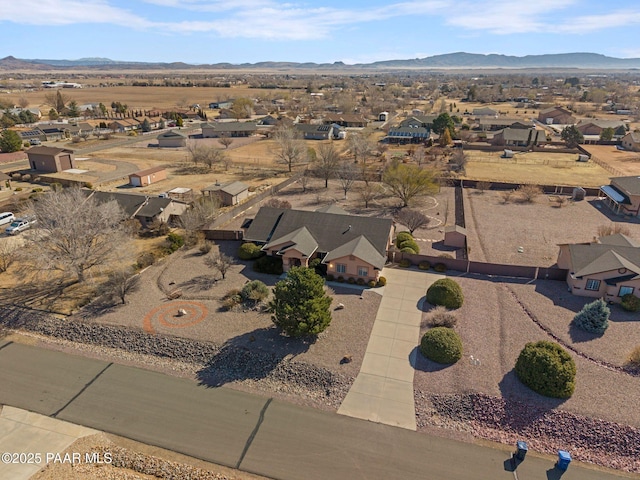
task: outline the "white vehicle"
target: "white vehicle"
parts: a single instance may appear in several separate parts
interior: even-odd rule
[[[0,213],[0,225],[2,225],[10,223],[14,221],[15,217],[13,213],[9,212],[2,212],[4,213]]]
[[[13,221],[10,226],[5,229],[5,232],[10,235],[15,235],[31,227],[35,223],[35,219],[23,218],[18,218]]]

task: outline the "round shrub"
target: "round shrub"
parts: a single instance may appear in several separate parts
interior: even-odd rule
[[[461,307],[464,299],[462,290],[458,283],[449,278],[444,278],[436,281],[429,287],[426,293],[427,302],[433,305],[440,305],[452,310],[457,309]]]
[[[433,267],[436,272],[442,273],[446,272],[447,268],[445,264],[443,263],[436,263]]]
[[[630,293],[622,296],[621,299],[621,305],[624,310],[632,312],[636,312],[640,311],[640,298]]]
[[[371,280],[368,282],[368,286],[371,288],[377,287],[376,286],[377,284],[375,280]]]
[[[397,245],[403,241],[408,240],[413,240],[413,236],[408,232],[399,232],[396,236],[396,245]]]
[[[457,362],[462,356],[463,348],[460,336],[452,329],[444,327],[436,327],[427,331],[423,336],[420,345],[420,351],[425,357],[435,362],[442,364],[452,364]]]
[[[319,258],[314,258],[309,262],[309,266],[310,268],[314,268],[318,267],[321,263],[321,259]]]
[[[339,283],[343,283],[345,280],[343,276],[338,276],[337,280]]]
[[[408,246],[405,247],[403,247],[400,251],[404,253],[415,254],[416,254],[419,252]]]
[[[258,272],[263,273],[279,275],[283,273],[282,257],[262,256],[255,261],[253,265],[253,269]]]
[[[385,286],[387,282],[386,278],[383,276],[378,277],[377,286]]]
[[[575,388],[576,365],[570,355],[559,344],[549,341],[528,342],[518,357],[515,367],[516,376],[522,383],[541,395],[554,398],[570,398]]]
[[[599,299],[586,305],[576,314],[573,320],[574,325],[583,330],[592,333],[603,334],[608,327],[608,322],[610,311],[606,303],[603,299]]]
[[[399,251],[404,251],[405,248],[410,248],[416,252],[417,254],[420,250],[418,245],[413,239],[409,239],[401,242],[397,244],[397,248],[401,250]]]
[[[357,284],[361,286],[363,286],[367,283],[366,282],[363,278],[358,278],[356,281]]]
[[[326,281],[334,281],[335,276],[331,274],[327,274],[326,277]]]
[[[422,261],[418,264],[418,268],[421,270],[429,270],[430,266],[430,263],[427,261]]]
[[[181,248],[184,244],[184,237],[176,233],[172,232],[167,235],[167,241],[168,245],[167,247],[170,253],[172,253]]]
[[[262,254],[260,247],[253,243],[244,243],[239,247],[238,252],[238,257],[243,260],[250,260],[256,258]]]
[[[399,262],[399,266],[405,268],[407,268],[411,266],[411,261],[408,259],[403,259]]]
[[[254,280],[245,284],[241,290],[240,295],[243,301],[249,303],[257,304],[263,301],[268,297],[269,293],[269,289],[262,281],[258,280]]]
[[[640,345],[638,345],[632,351],[629,355],[627,359],[626,365],[627,369],[628,369],[634,372],[640,372]]]
[[[351,277],[349,277],[347,281],[350,284],[355,284],[356,282],[355,278]]]

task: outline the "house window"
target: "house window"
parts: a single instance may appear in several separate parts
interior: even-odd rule
[[[627,294],[633,294],[634,290],[634,287],[626,286],[621,286],[619,292],[619,296],[621,297]]]
[[[368,268],[366,267],[358,267],[358,276],[364,277],[368,277]]]
[[[594,291],[598,291],[600,287],[600,280],[588,279],[586,285],[585,289],[588,290]]]
[[[339,273],[346,273],[346,265],[344,264],[336,264],[336,272]]]

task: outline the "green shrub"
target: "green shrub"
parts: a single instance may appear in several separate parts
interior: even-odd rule
[[[19,192],[23,190],[23,189],[22,187],[18,187],[14,189],[16,190],[15,191]]]
[[[387,282],[386,278],[384,276],[380,276],[377,281],[377,285],[378,287],[385,286]]]
[[[222,304],[222,308],[228,311],[232,310],[233,308],[242,303],[243,300],[241,295],[241,291],[238,289],[230,289],[225,295],[222,299],[221,304]]]
[[[180,235],[176,233],[172,232],[167,235],[168,249],[171,253],[176,251],[184,245],[184,238]]]
[[[334,281],[335,278],[334,275],[331,274],[327,274],[326,277],[326,281]]]
[[[41,187],[35,187],[37,188],[33,188],[32,191],[34,193],[38,193],[43,191],[43,188]]]
[[[237,253],[238,257],[242,260],[251,260],[257,258],[262,255],[263,252],[261,251],[260,247],[253,243],[243,243],[239,248]]]
[[[433,305],[440,305],[453,310],[461,307],[464,299],[462,290],[458,283],[449,278],[444,278],[436,281],[429,287],[426,293],[426,298],[429,303]]]
[[[403,259],[399,262],[399,266],[405,268],[407,268],[411,266],[412,264],[410,260],[408,259]]]
[[[439,327],[454,328],[457,323],[457,317],[453,312],[442,306],[437,306],[428,312],[426,316],[426,324],[432,327]]]
[[[313,258],[309,263],[309,267],[314,269],[318,267],[321,263],[321,259],[319,258]]]
[[[242,289],[240,295],[243,301],[247,303],[257,304],[263,301],[268,297],[269,293],[269,289],[262,281],[258,280],[254,280],[245,284]]]
[[[356,281],[357,284],[361,286],[363,286],[367,283],[366,282],[363,278],[358,278]]]
[[[423,355],[431,360],[441,364],[452,364],[457,362],[462,356],[463,348],[461,338],[455,331],[450,328],[442,327],[436,327],[427,331],[423,336],[420,345],[420,350]]]
[[[573,321],[574,325],[581,329],[591,333],[604,333],[608,327],[608,322],[610,311],[606,303],[603,299],[598,299],[593,302],[586,304],[574,317]]]
[[[85,188],[93,190],[94,188],[93,184],[90,182],[85,182],[84,185]]]
[[[419,253],[419,247],[417,243],[412,239],[408,239],[401,242],[397,244],[397,248],[401,251],[404,251],[405,248],[409,248],[413,250],[415,253]]]
[[[419,252],[408,246],[405,247],[403,247],[400,251],[404,253],[415,254],[416,254]]]
[[[347,281],[347,283],[351,284],[355,284],[356,282],[355,278],[351,277],[349,277]]]
[[[270,274],[279,275],[283,273],[283,268],[282,261],[281,257],[274,257],[266,255],[257,259],[253,264],[253,269],[257,272]]]
[[[418,268],[421,270],[429,270],[430,266],[431,266],[429,262],[427,261],[422,261],[418,264]]]
[[[433,269],[437,272],[442,273],[446,272],[447,268],[445,264],[443,263],[436,263],[433,267]]]
[[[341,283],[343,283],[345,280],[343,276],[338,276],[337,281]]]
[[[527,343],[518,358],[515,367],[516,376],[522,383],[541,395],[556,398],[570,398],[575,388],[576,365],[570,355],[559,344],[548,341],[539,341],[534,343]]]
[[[396,236],[396,245],[397,245],[403,241],[408,240],[413,240],[413,236],[408,232],[399,232]]]
[[[371,280],[368,282],[368,286],[371,288],[373,288],[377,286],[377,284],[375,280]]]
[[[632,312],[636,312],[640,311],[640,298],[639,298],[631,293],[621,296],[621,305],[624,310]]]

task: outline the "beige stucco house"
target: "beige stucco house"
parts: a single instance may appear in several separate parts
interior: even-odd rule
[[[286,271],[293,266],[309,266],[310,261],[317,257],[327,268],[327,274],[335,277],[352,278],[356,280],[360,278],[366,281],[377,280],[386,261],[386,253],[393,239],[393,223],[391,219],[355,216],[335,207],[318,211],[308,211],[267,207],[262,207],[247,229],[244,236],[245,240],[262,245],[262,250],[272,256],[280,256],[283,261],[283,270]]]
[[[608,236],[601,237],[596,241],[588,243],[559,245],[560,249],[557,262],[559,268],[569,269],[566,280],[572,294],[589,297],[602,298],[609,302],[619,303],[623,295],[630,293],[640,297],[640,243],[622,234],[616,234]]]
[[[202,190],[202,194],[205,195],[218,197],[222,206],[228,206],[237,205],[249,197],[249,186],[243,182],[237,181],[231,181],[222,184],[218,183],[206,187]]]
[[[635,132],[630,132],[625,135],[621,140],[621,144],[624,149],[631,151],[640,152],[640,132],[634,131]]]

